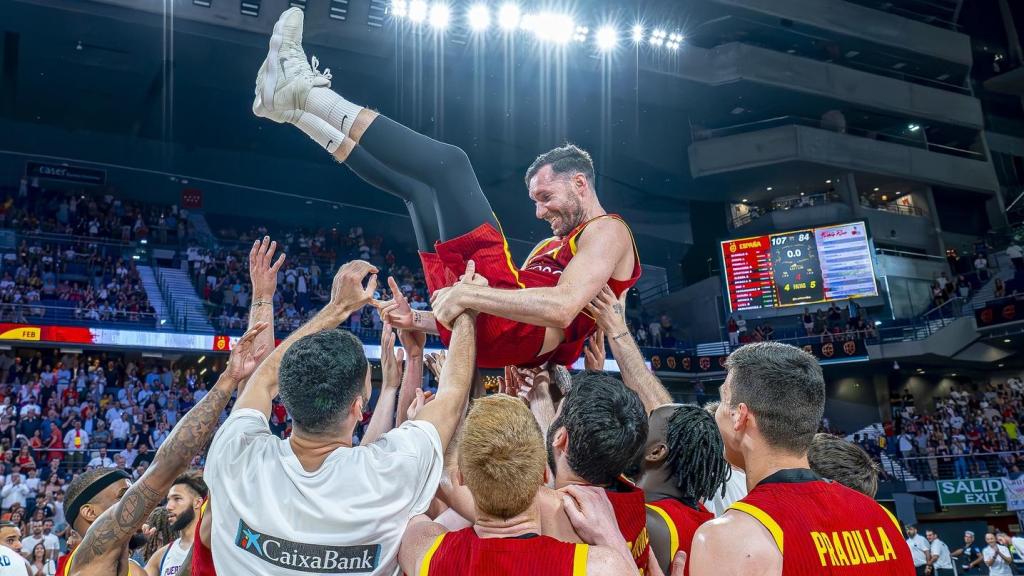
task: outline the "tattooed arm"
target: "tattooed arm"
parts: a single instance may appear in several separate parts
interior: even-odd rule
[[[118,502],[100,516],[83,537],[70,572],[72,576],[106,576],[122,573],[117,569],[130,539],[141,527],[157,504],[162,501],[175,478],[186,470],[194,456],[210,442],[221,415],[237,385],[246,379],[255,369],[263,350],[253,348],[253,340],[268,325],[260,323],[242,337],[231,352],[228,367],[202,401],[185,414],[159,449],[152,463],[139,481],[132,485]]]
[[[660,406],[674,402],[671,395],[660,380],[648,368],[638,347],[629,331],[624,318],[624,307],[606,286],[591,303],[586,307],[586,311],[596,319],[599,327],[605,333],[613,355],[620,368],[623,383],[639,395],[648,413]]]

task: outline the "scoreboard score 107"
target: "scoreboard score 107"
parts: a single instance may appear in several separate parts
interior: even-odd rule
[[[815,241],[812,230],[807,230],[771,236],[771,258],[777,302],[778,306],[797,305],[803,303],[820,302],[824,297],[824,290],[821,279],[821,270]]]

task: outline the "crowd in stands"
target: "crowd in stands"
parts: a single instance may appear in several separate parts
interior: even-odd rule
[[[824,343],[869,338],[873,338],[877,335],[873,323],[868,319],[864,310],[855,300],[851,299],[842,306],[833,301],[828,308],[818,308],[814,310],[806,306],[797,319],[799,325],[779,319],[763,319],[751,329],[748,325],[748,321],[740,314],[731,315],[726,326],[730,345],[734,347],[750,343],[782,339],[787,341],[794,340],[801,344],[816,342]],[[776,328],[775,323],[788,325],[782,328]]]
[[[946,397],[935,398],[934,407],[923,409],[908,389],[892,399],[893,421],[887,428],[891,451],[900,455],[911,473],[922,479],[941,479],[1003,476],[1024,469],[1024,455],[1021,444],[1021,419],[1024,414],[1024,382],[1019,378],[1010,378],[1004,383],[989,383],[985,385],[955,386]]]
[[[0,261],[0,321],[25,323],[44,318],[68,321],[117,321],[154,324],[155,311],[150,304],[134,262],[116,255],[114,251],[84,242],[56,243],[23,240],[15,251],[6,253]]]
[[[179,419],[208,393],[207,371],[197,366],[181,367],[159,359],[129,360],[116,354],[65,354],[55,350],[29,351],[19,350],[17,355],[10,353],[0,355],[0,458],[2,519],[15,523],[28,538],[37,533],[37,522],[48,540],[51,532],[62,547],[68,534],[63,512],[64,496],[70,482],[82,472],[99,467],[123,469],[137,480],[145,471]],[[289,421],[284,407],[275,401],[270,428],[280,436],[288,435]]]
[[[0,208],[0,227],[13,229],[21,233],[34,234],[60,234],[100,240],[127,242],[150,240],[160,244],[175,243],[188,237],[188,211],[175,206],[162,206],[132,201],[119,196],[112,188],[99,193],[76,190],[70,191],[43,189],[36,178],[30,179],[22,178],[17,189],[0,189],[5,198]]]
[[[966,299],[970,297],[975,288],[975,284],[968,280],[966,276],[962,274],[958,275],[951,279],[946,272],[943,272],[936,277],[931,286],[932,292],[932,307],[938,307],[953,299],[959,298]]]

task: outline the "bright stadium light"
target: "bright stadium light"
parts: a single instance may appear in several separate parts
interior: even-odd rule
[[[571,17],[565,14],[549,12],[542,12],[529,19],[530,27],[537,38],[543,41],[547,41],[559,44],[564,44],[570,41],[573,37],[573,33],[575,26]],[[524,16],[524,21],[528,20]]]
[[[450,7],[442,2],[437,2],[431,6],[429,13],[429,22],[432,27],[439,30],[447,27],[450,21]]]
[[[498,13],[498,23],[501,28],[505,30],[514,30],[519,27],[521,16],[521,12],[518,6],[514,3],[509,2],[501,6]]]
[[[655,29],[652,33],[650,41],[651,44],[657,47],[660,47],[665,44],[667,35],[666,31],[662,29]]]
[[[586,42],[587,38],[589,34],[589,27],[583,26],[577,26],[574,33],[573,39],[578,42]]]
[[[426,0],[411,0],[408,10],[408,16],[411,21],[416,23],[420,23],[426,20],[428,13],[428,5]]]
[[[467,17],[470,28],[478,32],[486,30],[490,25],[490,13],[486,4],[477,4],[470,8]]]
[[[637,24],[632,27],[632,38],[633,42],[639,44],[643,42],[644,36],[644,29],[642,25]]]
[[[404,17],[408,15],[408,4],[406,0],[393,0],[391,7],[391,12],[394,17]]]
[[[603,51],[613,50],[618,45],[618,34],[615,28],[609,25],[604,25],[596,32],[596,41],[599,48]]]

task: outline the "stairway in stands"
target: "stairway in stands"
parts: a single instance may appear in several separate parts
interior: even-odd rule
[[[915,475],[910,471],[905,468],[897,461],[891,458],[888,453],[883,451],[880,456],[881,464],[884,471],[894,478],[900,479],[907,482],[914,482],[918,481]],[[881,423],[875,423],[864,428],[852,434],[847,435],[845,439],[852,442],[855,435],[865,436],[875,441],[879,436],[884,436],[884,429]]]
[[[157,271],[158,279],[162,284],[170,299],[173,310],[174,323],[179,329],[183,329],[188,332],[213,333],[214,329],[208,319],[202,299],[198,296],[187,273],[180,268],[160,267]]]
[[[994,293],[995,289],[995,279],[1001,279],[1004,283],[1014,278],[1014,268],[1012,262],[1005,252],[999,252],[992,255],[992,258],[998,266],[998,270],[993,273],[989,281],[975,292],[969,303],[968,310],[975,310],[984,307],[986,302],[995,299]]]
[[[158,329],[170,328],[174,324],[166,322],[170,317],[168,306],[163,297],[154,271],[151,266],[136,265],[142,284],[150,303],[156,311],[156,317],[160,321],[156,323]]]

